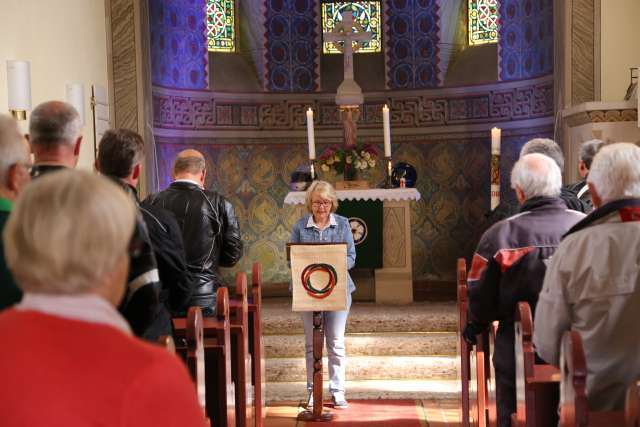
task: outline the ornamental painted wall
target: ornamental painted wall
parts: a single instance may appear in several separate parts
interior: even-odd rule
[[[413,273],[415,281],[455,281],[455,262],[459,256],[471,257],[480,235],[486,226],[485,216],[489,208],[489,158],[490,142],[488,136],[445,139],[414,137],[394,144],[394,161],[407,161],[416,167],[419,176],[417,186],[423,198],[412,204],[412,217]],[[288,283],[290,275],[285,256],[285,244],[289,241],[292,226],[298,219],[295,208],[282,204],[288,189],[291,172],[306,161],[306,144],[272,141],[248,144],[238,139],[219,139],[214,142],[195,139],[158,138],[158,159],[162,189],[170,184],[171,164],[177,153],[187,145],[201,151],[205,156],[209,173],[206,186],[218,190],[231,201],[239,218],[243,241],[246,249],[242,259],[236,267],[224,271],[226,280],[232,284],[235,271],[250,271],[253,262],[260,261],[263,267],[263,279],[266,287],[279,283]],[[532,137],[551,137],[552,131],[549,127],[516,132],[503,138],[501,162],[501,196],[515,204],[513,192],[509,187],[508,176],[523,144]],[[383,173],[381,166],[365,177],[372,183],[382,181]],[[335,175],[325,174],[320,177],[335,182]],[[327,145],[319,143],[317,149],[320,153]]]
[[[499,58],[499,78],[504,81],[529,78],[553,73],[553,50],[554,46],[553,37],[553,0],[501,0],[499,4],[499,10],[500,20],[498,50]]]
[[[165,87],[188,89],[206,89],[208,84],[207,35],[205,5],[203,1],[183,0],[154,0],[149,2],[150,26],[150,40],[152,84]]]
[[[266,0],[265,25],[265,82],[266,90],[277,92],[311,92],[319,89],[319,62],[320,42],[319,0]]]
[[[389,0],[384,2],[385,6],[386,53],[387,87],[391,89],[418,89],[435,87],[440,84],[438,65],[439,43],[439,7],[436,0]]]

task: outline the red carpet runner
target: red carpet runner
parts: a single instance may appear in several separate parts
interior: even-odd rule
[[[341,410],[334,410],[330,404],[324,404],[334,415],[332,422],[308,422],[304,423],[304,427],[333,427],[333,426],[344,427],[423,427],[428,425],[426,419],[425,413],[421,401],[411,400],[349,400],[349,409]]]

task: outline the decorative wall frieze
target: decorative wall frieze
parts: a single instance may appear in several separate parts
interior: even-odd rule
[[[428,128],[438,126],[465,125],[540,118],[553,115],[553,86],[552,75],[541,78],[521,81],[469,87],[424,90],[376,92],[366,94],[358,127],[363,130],[380,127],[382,122],[381,109],[385,103],[390,106],[392,126],[397,130],[405,128]],[[230,129],[253,131],[258,130],[291,131],[304,130],[306,125],[305,110],[311,106],[317,113],[316,129],[341,129],[341,124],[333,94],[290,95],[257,93],[253,94],[238,94],[179,90],[153,87],[154,125],[156,129],[188,130],[193,138],[199,132]]]
[[[604,102],[592,102],[584,103],[572,108],[568,109],[563,112],[563,118],[569,127],[574,127],[592,123],[617,122],[637,122],[637,109],[635,105],[635,101],[623,101],[621,102],[608,103]]]

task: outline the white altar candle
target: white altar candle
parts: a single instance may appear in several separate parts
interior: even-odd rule
[[[491,129],[491,153],[494,154],[500,154],[501,135],[501,129],[496,127],[495,127]]]
[[[314,136],[314,124],[313,111],[310,107],[306,112],[307,122],[308,145],[309,157],[310,160],[315,160],[316,156]]]
[[[383,116],[383,121],[384,143],[384,157],[391,157],[390,134],[390,118],[389,109],[387,105],[382,108]]]

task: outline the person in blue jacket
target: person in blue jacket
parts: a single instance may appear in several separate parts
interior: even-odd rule
[[[355,266],[356,252],[353,237],[348,219],[335,213],[338,206],[336,193],[332,185],[324,181],[314,181],[306,191],[306,206],[309,213],[296,222],[293,228],[291,239],[291,243],[334,242],[343,242],[347,244],[347,268],[351,270]],[[355,289],[355,284],[348,274],[348,287],[347,310],[336,312],[323,312],[323,322],[328,356],[329,386],[335,408],[344,409],[349,406],[345,398],[345,370],[346,364],[345,341],[345,329],[351,301],[351,294]],[[302,316],[305,335],[305,350],[308,394],[307,406],[312,407],[313,365],[313,312],[303,312]]]

